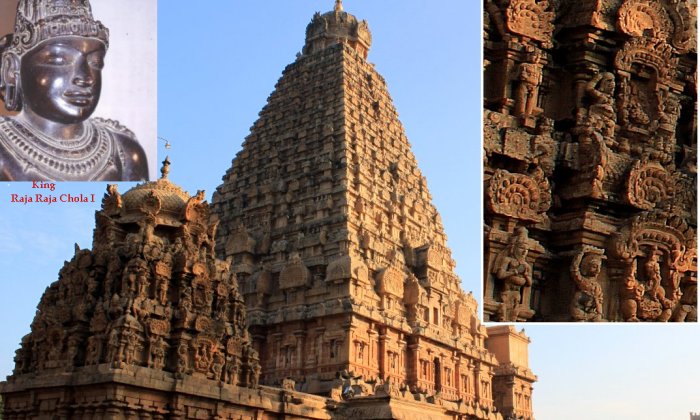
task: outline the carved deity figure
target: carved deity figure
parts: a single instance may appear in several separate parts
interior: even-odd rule
[[[603,292],[601,287],[597,280],[602,268],[602,262],[605,257],[602,250],[588,246],[584,246],[584,248],[576,254],[572,261],[570,268],[571,277],[575,284],[577,289],[571,304],[570,310],[572,318],[576,321],[603,321]]]
[[[99,103],[102,83],[102,71],[109,42],[109,31],[102,23],[94,19],[89,0],[77,0],[70,2],[55,0],[20,0],[17,8],[15,32],[6,36],[0,44],[0,94],[8,111],[20,111],[16,117],[0,117],[0,180],[13,181],[49,180],[66,181],[92,181],[103,180],[134,181],[148,179],[146,154],[132,132],[114,121],[90,118]]]
[[[674,301],[666,297],[666,293],[662,284],[662,277],[659,259],[660,252],[654,246],[648,253],[647,260],[644,264],[644,273],[646,277],[645,291],[642,300],[640,304],[643,318],[652,319],[664,322],[669,320],[673,312]]]
[[[150,367],[157,369],[161,369],[165,366],[166,346],[164,339],[162,337],[158,337],[151,342],[150,362]]]
[[[251,363],[251,367],[249,371],[249,378],[248,383],[249,387],[254,388],[258,388],[259,379],[261,371],[261,367],[257,360],[253,360]]]
[[[527,117],[531,116],[533,111],[537,104],[538,99],[539,87],[542,82],[542,66],[540,63],[540,57],[541,53],[538,50],[529,57],[529,61],[521,63],[518,68],[517,76],[518,84],[515,94],[515,115],[523,117]]]
[[[615,90],[615,78],[613,74],[608,72],[597,73],[586,85],[585,90],[585,96],[589,102],[587,113],[580,114],[584,110],[579,110],[579,120],[578,124],[585,126],[589,129],[599,133],[606,139],[613,139],[617,117],[615,110],[615,103],[613,94]]]
[[[628,322],[638,322],[637,311],[645,291],[644,286],[637,281],[637,261],[633,259],[625,271],[624,284],[624,288],[622,292],[621,310],[624,320]]]
[[[108,343],[108,349],[109,347],[108,356],[108,362],[113,363],[117,363],[120,361],[119,348],[120,348],[119,341],[119,330],[115,328],[110,331]]]
[[[213,379],[218,381],[222,379],[222,372],[224,367],[225,359],[222,353],[218,352],[214,354],[213,359],[210,370],[213,375]]]
[[[194,365],[195,369],[199,371],[204,372],[208,371],[212,363],[213,359],[212,348],[207,343],[203,343],[196,347],[195,346]]]
[[[181,343],[178,348],[177,353],[177,373],[182,375],[188,372],[189,366],[189,346],[185,343]]]
[[[528,230],[524,227],[518,227],[511,237],[507,246],[496,258],[493,271],[497,279],[503,282],[500,296],[502,303],[499,310],[499,321],[516,321],[519,313],[521,304],[529,305],[527,302],[522,302],[523,298],[522,288],[532,286],[532,266],[527,262],[528,246]]]
[[[87,346],[85,361],[85,365],[91,365],[98,364],[100,360],[100,352],[101,344],[99,336],[93,336],[88,339]]]
[[[236,356],[228,356],[225,367],[225,383],[230,384],[237,385],[238,381],[238,372],[240,368],[240,363]]]

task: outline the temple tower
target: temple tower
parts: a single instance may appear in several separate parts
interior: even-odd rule
[[[339,1],[333,11],[314,15],[306,31],[306,43],[300,56],[284,72],[213,198],[213,211],[220,223],[216,252],[222,258],[232,258],[241,292],[246,302],[253,345],[260,352],[263,383],[273,384],[292,377],[303,391],[341,396],[343,382],[352,384],[353,395],[374,395],[380,387],[385,395],[421,395],[433,398],[467,402],[484,416],[493,411],[492,380],[500,361],[484,347],[488,330],[479,322],[475,297],[462,292],[442,225],[382,77],[366,59],[372,39],[367,23],[344,11]]]

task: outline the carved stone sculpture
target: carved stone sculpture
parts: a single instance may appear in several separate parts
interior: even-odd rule
[[[18,116],[0,118],[0,179],[8,181],[54,180],[61,181],[86,181],[105,180],[134,181],[148,178],[146,155],[132,132],[115,121],[90,118],[99,101],[102,81],[101,74],[109,41],[109,31],[101,22],[94,20],[89,0],[82,0],[68,3],[58,0],[20,0],[17,10],[15,32],[5,37],[5,47],[0,49],[0,90],[6,109],[19,112]]]
[[[537,105],[539,87],[542,82],[542,67],[539,62],[540,56],[539,50],[535,50],[538,52],[533,53],[531,61],[522,63],[519,66],[517,76],[518,86],[515,95],[515,115],[523,117],[528,117],[532,115],[534,109]]]
[[[612,139],[614,135],[617,116],[614,97],[615,87],[615,78],[613,74],[609,72],[603,72],[595,75],[586,85],[585,92],[587,97],[590,102],[587,109],[579,110],[580,115],[579,118],[584,120],[578,123],[584,125],[590,129],[608,139]]]
[[[644,272],[646,279],[644,286],[644,292],[640,304],[641,317],[645,319],[654,319],[658,321],[668,321],[671,317],[674,304],[673,300],[667,298],[665,290],[662,284],[662,277],[659,259],[660,253],[656,248],[652,248],[644,264]]]
[[[601,287],[597,280],[602,268],[602,260],[604,259],[603,250],[597,249],[593,247],[585,247],[575,255],[571,263],[570,274],[577,288],[574,295],[571,305],[571,316],[576,321],[603,321],[603,292]]]
[[[518,227],[511,237],[508,245],[498,256],[493,267],[494,273],[497,279],[503,282],[501,287],[500,296],[502,303],[499,313],[499,321],[517,321],[521,305],[529,306],[527,302],[523,302],[523,295],[522,288],[532,286],[532,268],[526,259],[528,251],[528,244],[527,229],[523,227]]]
[[[632,322],[638,322],[637,312],[641,301],[645,292],[645,288],[637,279],[637,260],[632,260],[625,273],[625,279],[624,288],[622,295],[621,311],[625,321]]]

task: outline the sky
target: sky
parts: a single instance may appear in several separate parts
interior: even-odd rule
[[[172,162],[170,179],[192,193],[202,188],[211,197],[286,65],[292,63],[303,46],[305,29],[315,11],[331,11],[334,0],[209,0],[205,2],[161,0],[158,11],[158,133],[173,145],[168,151],[159,142],[159,162],[168,153]],[[344,0],[345,10],[368,22],[374,38],[368,59],[386,79],[395,106],[442,219],[464,288],[479,295],[481,287],[481,33],[481,4],[472,0]],[[584,419],[687,420],[689,411],[700,411],[699,376],[700,325],[518,325],[531,337],[530,366],[539,379],[534,386],[534,407],[537,420]],[[72,258],[75,242],[82,248],[90,247],[95,216],[107,184],[61,183],[54,192],[32,189],[31,183],[0,184],[0,320],[0,378],[11,373],[14,352],[30,324],[43,290],[56,279],[64,260]],[[11,196],[37,193],[95,195],[95,203],[11,204]],[[118,188],[122,193],[135,184],[121,183]]]

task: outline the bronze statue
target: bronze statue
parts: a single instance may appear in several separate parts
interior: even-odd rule
[[[101,22],[94,20],[89,0],[19,0],[14,33],[6,36],[0,42],[0,94],[8,111],[19,111],[15,117],[0,117],[0,180],[15,181],[47,180],[66,181],[95,181],[99,180],[130,181],[148,179],[148,167],[145,153],[132,132],[115,121],[89,117],[93,114],[99,101],[101,89],[101,74],[109,41],[109,31]]]

